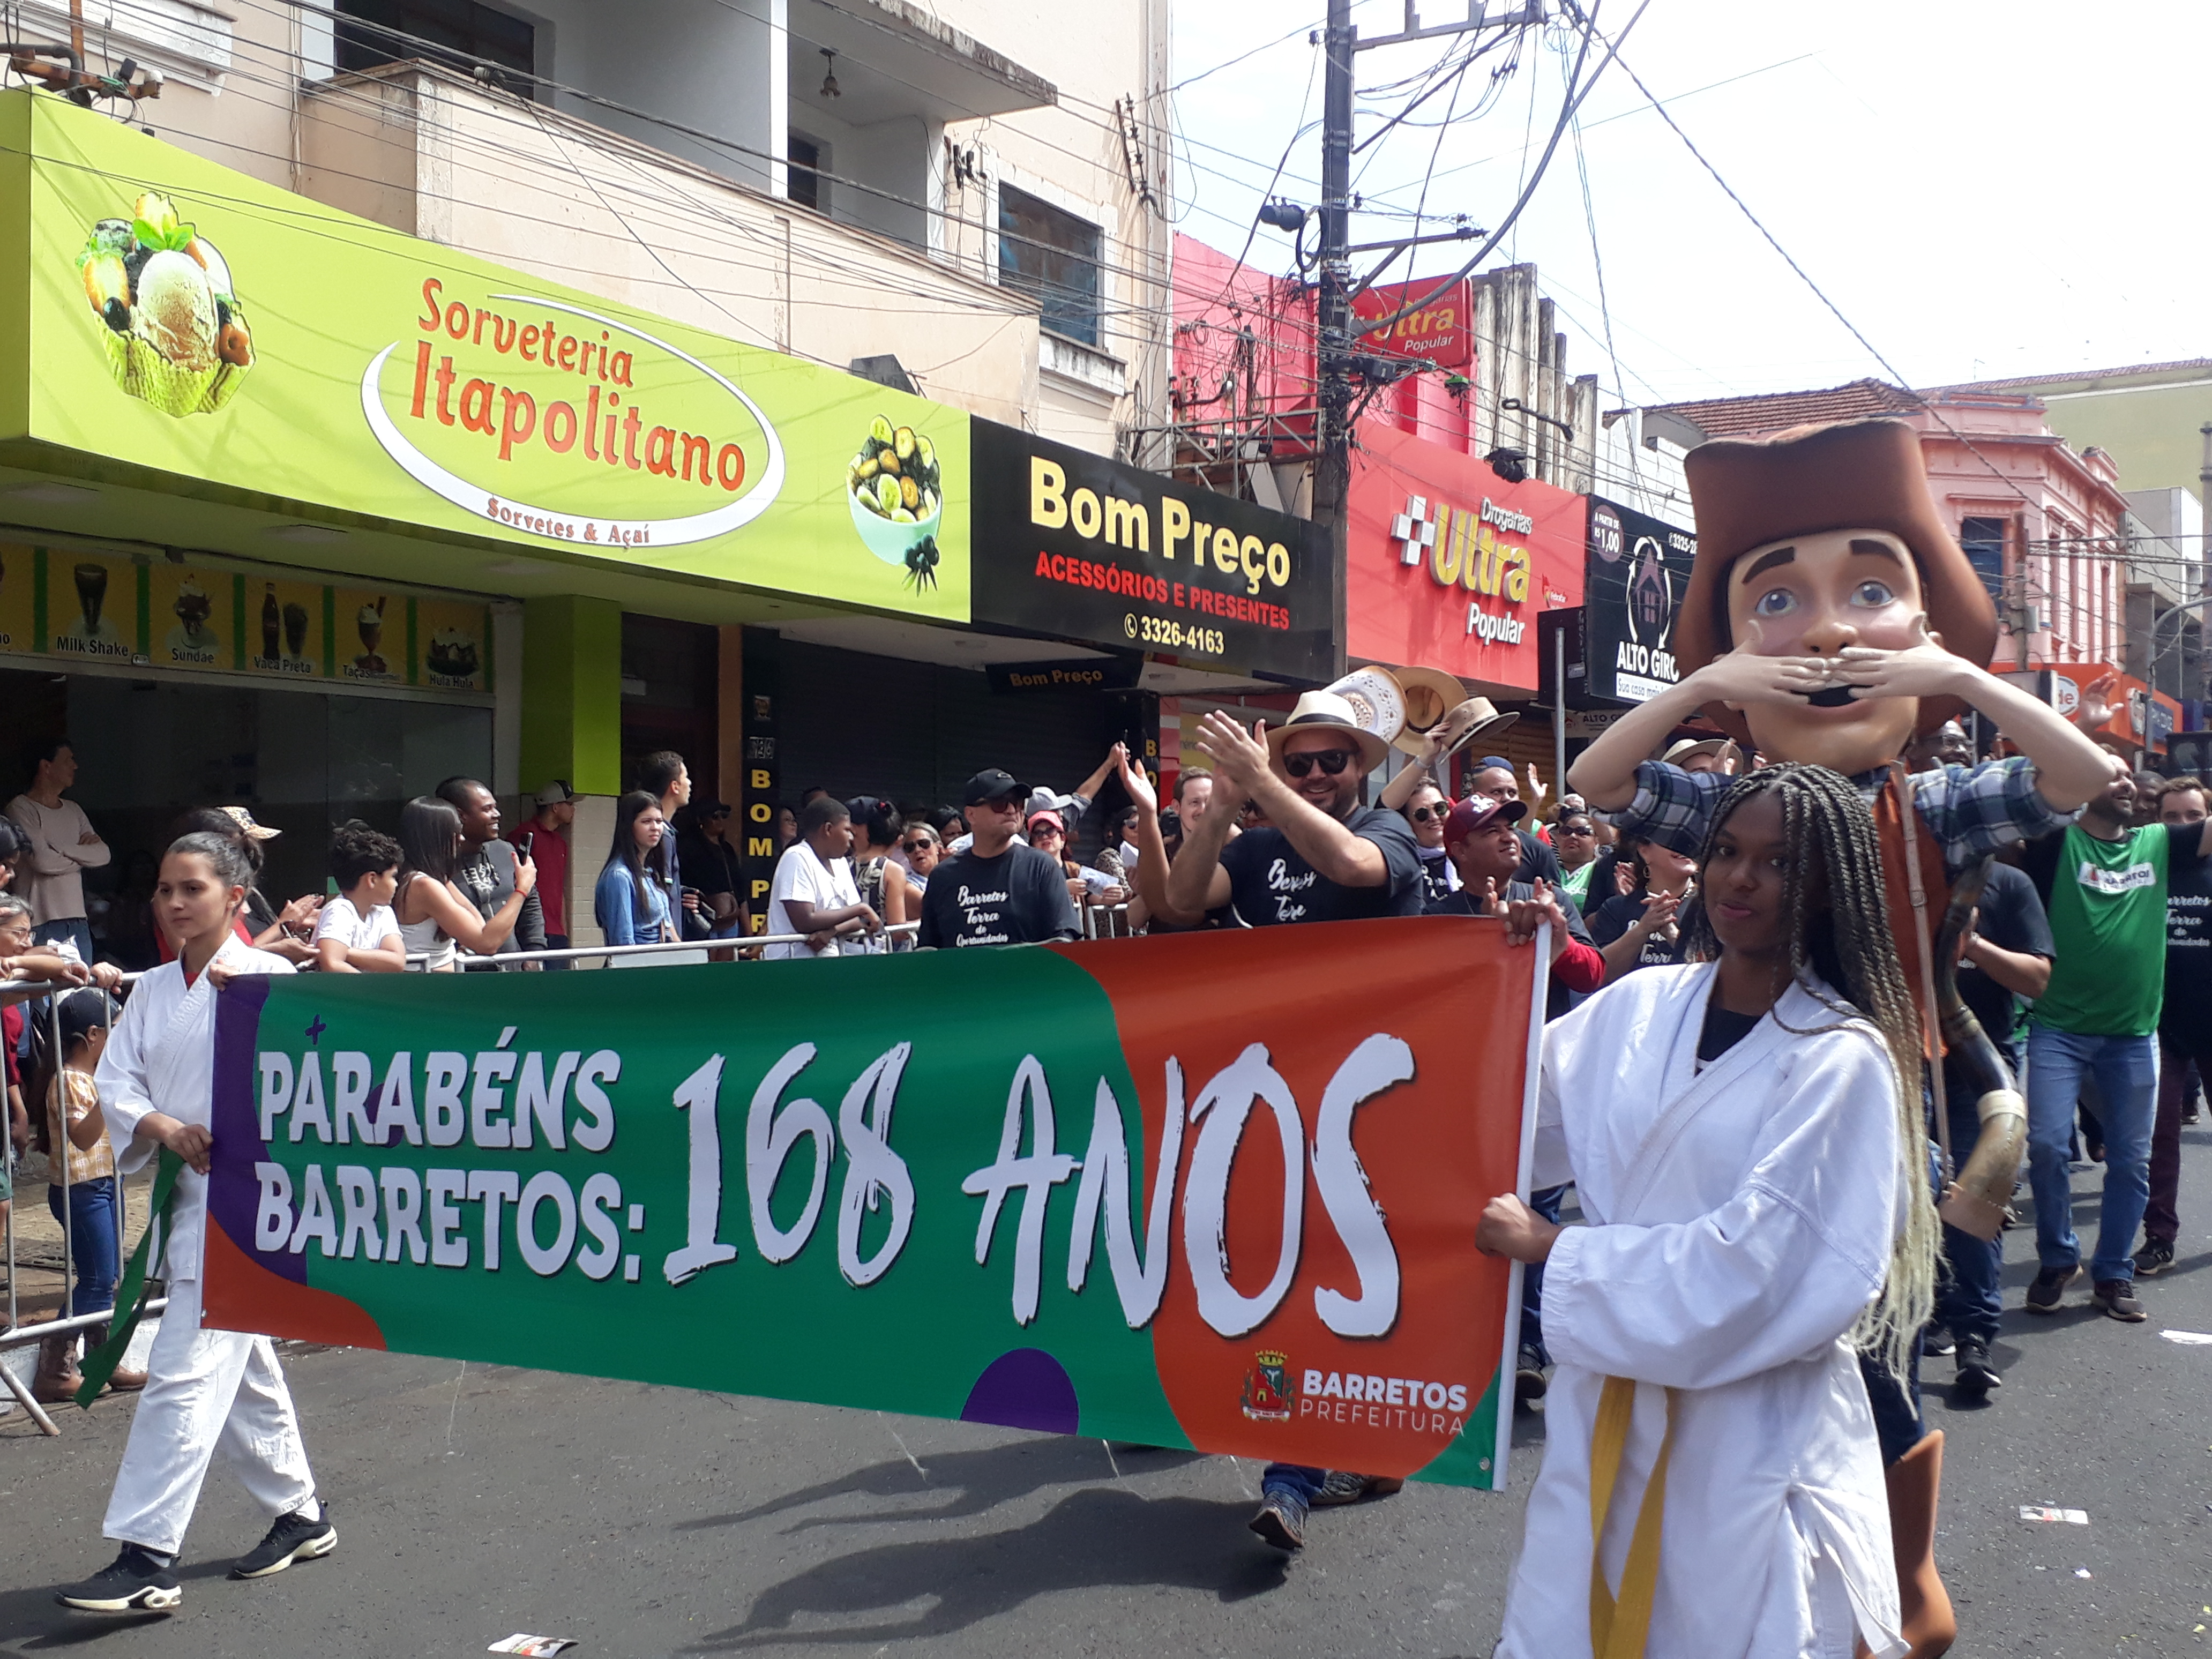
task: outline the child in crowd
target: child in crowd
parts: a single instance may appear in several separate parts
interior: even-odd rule
[[[47,1197],[57,1223],[66,1225],[76,1273],[68,1315],[73,1319],[112,1309],[120,1268],[121,1203],[114,1159],[94,1075],[113,1023],[115,1007],[102,990],[83,988],[64,999],[59,1012],[62,1066],[50,1085],[47,1101],[52,1145],[68,1147],[67,1222],[63,1185],[50,1184]],[[33,1395],[48,1404],[72,1400],[82,1382],[76,1368],[78,1333],[47,1338],[41,1345]],[[118,1368],[110,1376],[111,1388],[130,1391],[144,1387],[145,1373]],[[82,1338],[95,1348],[106,1340],[107,1328],[100,1325],[83,1332]]]
[[[406,964],[405,946],[392,905],[403,852],[398,842],[353,820],[333,830],[329,867],[341,896],[324,904],[315,935],[317,965],[326,972],[403,972]]]

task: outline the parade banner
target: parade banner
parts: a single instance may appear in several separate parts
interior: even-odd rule
[[[1065,1432],[1487,1487],[1504,1485],[1517,1281],[1473,1243],[1484,1201],[1518,1184],[1541,951],[1507,947],[1499,921],[1431,917],[1115,941],[625,973],[248,976],[223,989],[218,1020],[204,1302],[209,1325],[279,1336]]]

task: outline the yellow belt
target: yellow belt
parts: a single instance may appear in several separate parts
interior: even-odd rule
[[[1656,1590],[1668,1471],[1674,1424],[1675,1390],[1667,1390],[1667,1427],[1638,1513],[1618,1598],[1608,1589],[1600,1553],[1604,1527],[1618,1480],[1635,1399],[1636,1382],[1614,1376],[1605,1379],[1592,1437],[1589,1484],[1593,1548],[1590,1595],[1591,1644],[1594,1659],[1643,1659]]]

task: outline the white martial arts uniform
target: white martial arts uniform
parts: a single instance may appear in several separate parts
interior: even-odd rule
[[[314,1490],[291,1398],[268,1338],[200,1328],[200,1279],[207,1197],[207,1178],[186,1168],[177,1179],[164,1257],[169,1302],[151,1348],[148,1383],[140,1396],[103,1528],[106,1537],[178,1553],[212,1455],[222,1450],[256,1501],[274,1518],[305,1506]],[[180,965],[172,961],[142,977],[124,1008],[97,1068],[97,1083],[123,1173],[142,1168],[158,1151],[157,1143],[135,1136],[139,1120],[156,1109],[188,1124],[210,1124],[216,994],[205,971],[188,988]],[[247,947],[232,937],[215,958],[235,975],[294,972],[283,958]]]
[[[1546,1399],[1547,1443],[1496,1653],[1502,1659],[1573,1659],[1591,1654],[1592,1431],[1606,1378],[1618,1376],[1639,1384],[1601,1545],[1607,1587],[1618,1593],[1637,1515],[1666,1429],[1668,1390],[1675,1390],[1674,1429],[1646,1659],[1850,1659],[1856,1633],[1877,1659],[1905,1655],[1876,1428],[1846,1332],[1882,1285],[1899,1214],[1894,1071],[1879,1034],[1795,985],[1753,1031],[1700,1072],[1696,1057],[1713,967],[1646,969],[1609,987],[1546,1030],[1534,1185],[1575,1182],[1589,1224],[1561,1233],[1546,1265],[1542,1327],[1557,1369]]]

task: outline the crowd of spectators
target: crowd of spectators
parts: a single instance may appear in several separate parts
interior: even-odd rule
[[[642,757],[592,889],[593,917],[607,945],[698,945],[698,951],[617,957],[629,965],[741,956],[791,959],[1422,914],[1492,915],[1524,930],[1552,922],[1551,1018],[1611,979],[1683,959],[1698,899],[1695,861],[1656,839],[1622,836],[1583,801],[1497,755],[1462,765],[1456,799],[1437,743],[1397,766],[1330,693],[1312,693],[1273,729],[1212,714],[1164,804],[1155,778],[1117,744],[1091,775],[1065,794],[990,767],[969,778],[957,805],[902,808],[884,797],[812,789],[773,817],[776,859],[764,901],[752,902],[726,802],[694,799],[688,766],[670,751]],[[2112,783],[2064,830],[2008,851],[1990,871],[1959,961],[1960,995],[2027,1084],[2039,1270],[2025,1306],[2049,1312],[2081,1269],[2068,1198],[2071,1177],[2102,1164],[2100,1237],[2089,1265],[2105,1313],[2124,1321],[2145,1317],[2132,1283],[2174,1267],[2181,1129],[2199,1119],[2203,1071],[2212,1054],[2212,862],[2203,856],[2209,791],[2199,779],[2129,772],[2115,762]],[[479,780],[455,776],[403,805],[395,837],[350,821],[331,831],[326,890],[283,899],[259,889],[268,829],[240,805],[194,809],[175,820],[173,835],[212,832],[236,847],[255,880],[235,928],[241,940],[312,970],[369,973],[572,965],[541,953],[571,949],[568,878],[578,798],[559,781],[537,793],[534,816],[506,836],[495,793]],[[66,742],[32,752],[23,790],[0,819],[0,976],[84,984],[61,1004],[59,1052],[14,1003],[0,1009],[10,1151],[65,1149],[76,1275],[71,1311],[98,1312],[112,1304],[120,1229],[96,1096],[86,1089],[122,975],[95,956],[82,875],[112,854],[70,790],[77,768]],[[1947,1229],[1948,1261],[1929,1351],[1956,1354],[1960,1385],[1983,1392],[2002,1382],[1989,1354],[1999,1310],[1998,1248]],[[1686,773],[1736,774],[1760,764],[1727,739],[1682,738],[1658,757]],[[1915,772],[1974,764],[1975,747],[1955,721],[1917,740],[1904,758]],[[1524,1399],[1544,1389],[1540,1271],[1531,1272],[1518,1370]],[[1292,1532],[1324,1494],[1296,1473],[1272,1480],[1273,1524]],[[1954,1156],[1966,1157],[1978,1128],[1970,1089],[1948,1090]],[[70,1371],[60,1352],[41,1370],[42,1397],[60,1397]],[[1555,1218],[1562,1193],[1532,1200]],[[0,1169],[0,1218],[13,1194]]]

